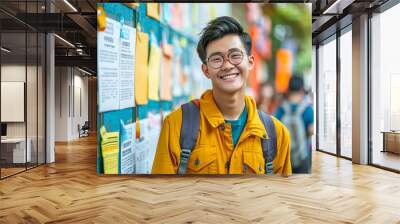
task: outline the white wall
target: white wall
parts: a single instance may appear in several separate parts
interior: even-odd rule
[[[74,138],[78,138],[79,133],[77,128],[78,124],[83,125],[85,121],[88,121],[88,78],[87,76],[83,76],[82,77],[83,73],[81,73],[77,70],[75,70],[74,81],[74,94],[73,92],[74,96],[73,95],[74,101],[74,106],[72,109],[72,115],[73,119],[71,121],[71,126],[72,128],[70,133],[73,137]],[[78,74],[77,76],[77,72],[79,72]]]
[[[83,125],[84,122],[88,120],[88,78],[76,68],[68,67],[56,67],[56,75],[55,108],[56,131],[55,136],[55,141],[70,141],[79,138],[78,131],[78,124]]]
[[[69,113],[68,108],[69,110],[69,104],[68,102],[69,98],[68,94],[69,90],[68,90],[70,83],[70,78],[68,74],[68,67],[56,67],[55,70],[55,141],[68,141],[68,121]]]
[[[1,66],[1,81],[7,82],[8,81],[13,81],[24,82],[26,83],[25,77],[26,73],[26,68],[24,63],[24,65],[14,64],[6,64]],[[25,137],[25,122],[9,122],[11,123],[7,123],[7,136],[10,137]],[[37,69],[32,66],[28,66],[27,68],[28,74],[31,74],[34,69],[36,74],[36,70]],[[29,97],[36,97],[36,91],[33,93],[28,92],[27,95]],[[29,113],[28,116],[28,121],[32,120]],[[7,108],[1,108],[1,110],[7,110]],[[28,101],[26,102],[28,102],[32,101],[27,99]],[[36,104],[35,107],[36,109]]]

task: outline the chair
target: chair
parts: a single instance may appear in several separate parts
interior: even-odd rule
[[[85,121],[85,122],[81,127],[78,123],[78,126],[79,138],[83,137],[87,137],[89,134],[90,125],[89,121]]]

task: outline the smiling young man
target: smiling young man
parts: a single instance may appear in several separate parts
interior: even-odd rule
[[[166,117],[163,124],[152,169],[152,174],[244,174],[251,173],[260,174],[272,172],[286,176],[292,174],[290,159],[290,135],[285,126],[273,117],[269,117],[270,123],[274,128],[271,133],[267,133],[265,124],[260,117],[257,110],[255,101],[245,93],[247,79],[254,66],[254,58],[251,54],[251,40],[249,34],[245,32],[239,23],[231,17],[224,16],[213,19],[203,30],[197,48],[198,55],[203,63],[202,70],[205,75],[212,83],[212,90],[205,91],[198,102],[190,102],[186,105],[192,107],[191,111],[182,107],[173,112]],[[274,156],[268,164],[265,149],[267,140],[273,138],[275,142],[273,153],[266,153]],[[192,140],[193,144],[185,144]]]

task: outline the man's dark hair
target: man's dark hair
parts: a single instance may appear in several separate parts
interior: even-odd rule
[[[210,21],[200,34],[201,34],[200,39],[197,46],[197,51],[200,58],[203,63],[206,64],[206,48],[210,42],[221,38],[229,34],[237,34],[240,38],[245,48],[247,54],[250,55],[251,53],[251,45],[252,45],[249,33],[244,32],[242,27],[238,21],[231,17],[227,16],[222,16]]]
[[[289,82],[289,84],[288,88],[289,92],[296,92],[303,91],[304,89],[304,84],[303,79],[299,76],[292,76]]]

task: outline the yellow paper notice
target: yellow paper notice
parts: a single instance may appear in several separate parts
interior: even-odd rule
[[[136,50],[135,83],[135,96],[136,104],[142,105],[147,104],[148,100],[148,52],[149,38],[148,34],[141,32],[137,32],[136,45]]]
[[[159,86],[161,58],[162,55],[161,50],[158,46],[154,45],[151,45],[150,51],[149,66],[149,74],[148,83],[149,95],[149,99],[157,101],[159,100]]]

